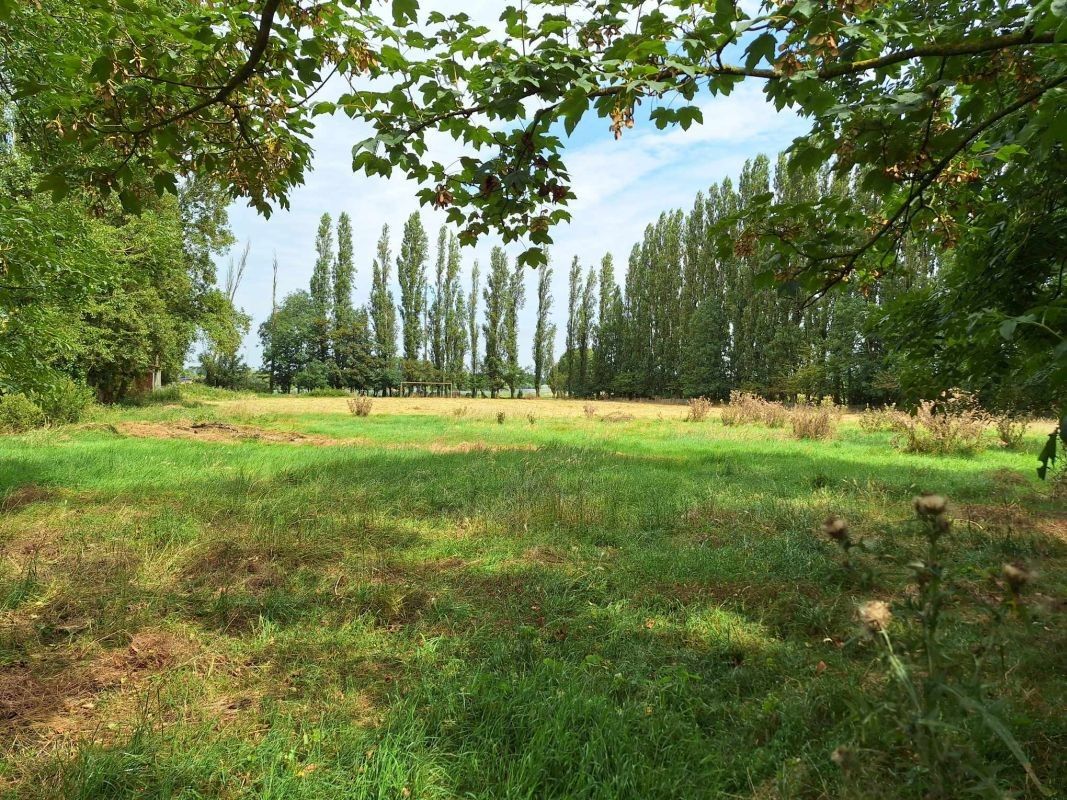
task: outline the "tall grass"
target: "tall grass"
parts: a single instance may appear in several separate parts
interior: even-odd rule
[[[0,440],[0,600],[4,603],[0,658],[1,791],[22,798],[588,797],[599,798],[734,796],[920,798],[923,787],[904,778],[922,769],[889,704],[898,688],[877,678],[884,653],[856,636],[852,599],[873,596],[810,533],[831,511],[853,520],[849,537],[878,544],[852,558],[903,565],[922,556],[922,542],[899,512],[917,488],[940,488],[976,517],[944,541],[943,557],[971,565],[1034,562],[1048,597],[1062,596],[1067,548],[1044,527],[1058,508],[1029,475],[1028,455],[998,448],[964,460],[898,453],[846,421],[834,442],[789,439],[760,427],[694,429],[678,419],[633,419],[613,426],[583,417],[579,403],[570,415],[497,425],[494,415],[426,416],[260,413],[254,425],[316,437],[315,442],[139,438],[134,422],[158,435],[191,422],[193,413],[175,406],[108,412],[116,430],[59,431]],[[1051,612],[1034,607],[1032,623],[1010,632],[1007,679],[996,700],[1044,785],[1062,792],[1067,774],[1054,744],[1067,691],[1055,665],[1062,649]],[[982,738],[979,759],[1002,792],[1033,793],[1013,754]],[[970,620],[947,615],[939,630],[962,653],[986,644]],[[829,755],[846,742],[861,762],[847,775],[834,767]],[[989,577],[962,569],[959,588],[983,597]],[[229,423],[225,408],[212,407],[213,420]],[[1005,522],[1006,505],[1023,516]]]

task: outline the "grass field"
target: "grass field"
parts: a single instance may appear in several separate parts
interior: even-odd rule
[[[171,406],[106,411],[93,424],[0,439],[0,796],[23,798],[713,798],[921,797],[925,783],[880,647],[856,631],[855,603],[876,597],[902,609],[891,633],[903,651],[914,641],[903,562],[921,551],[910,500],[923,489],[947,494],[954,522],[945,557],[963,597],[989,600],[997,591],[987,574],[1007,561],[1024,560],[1041,571],[1025,613],[1005,628],[995,669],[974,675],[1050,793],[1067,794],[1067,646],[1061,601],[1067,588],[1067,512],[1033,475],[1039,430],[1019,453],[994,449],[970,459],[899,454],[884,434],[865,434],[849,419],[834,442],[795,442],[784,429],[683,422],[684,406],[661,404],[615,404],[560,401],[378,400],[370,418],[352,417],[343,399],[245,397],[190,408]],[[971,760],[989,769],[987,796],[1040,796],[1003,739],[964,717]],[[847,516],[855,533],[878,541],[871,577],[859,578],[817,530],[830,512]],[[946,648],[969,665],[985,634],[971,603],[945,608]],[[857,763],[844,771],[830,759],[837,746],[848,745]]]

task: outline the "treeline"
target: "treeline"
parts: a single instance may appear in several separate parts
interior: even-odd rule
[[[523,268],[511,265],[502,248],[493,248],[483,289],[479,264],[475,262],[466,285],[464,279],[458,238],[442,226],[437,237],[433,273],[429,275],[430,241],[418,213],[413,213],[404,225],[397,255],[394,260],[388,224],[381,232],[371,270],[369,300],[365,307],[353,307],[352,292],[356,278],[350,217],[341,212],[335,227],[329,214],[322,215],[315,243],[316,259],[308,290],[291,293],[273,305],[271,316],[258,328],[270,390],[284,393],[332,388],[360,392],[389,394],[398,391],[402,382],[452,383],[454,388],[496,395],[505,388],[514,396],[532,380],[539,391],[540,381],[519,365],[518,315],[526,300]],[[547,346],[542,364],[551,364],[551,346]],[[393,294],[393,266],[400,299]]]
[[[529,370],[519,363],[518,315],[526,302],[527,270],[511,264],[501,247],[493,248],[483,288],[477,262],[465,280],[457,237],[442,227],[434,251],[417,212],[408,218],[394,259],[388,225],[383,228],[371,269],[368,306],[354,309],[351,299],[356,273],[349,216],[322,216],[316,240],[316,262],[308,289],[283,298],[259,330],[270,388],[283,392],[331,388],[390,394],[404,381],[447,381],[468,392],[517,394],[522,386],[549,386],[554,394],[575,397],[705,397],[724,400],[734,388],[769,397],[830,396],[848,404],[880,403],[899,399],[901,389],[894,354],[879,335],[879,325],[890,303],[931,280],[938,270],[939,250],[930,242],[903,241],[895,274],[881,276],[876,290],[846,283],[824,293],[765,280],[767,256],[759,238],[742,225],[750,206],[771,192],[782,202],[834,201],[862,205],[866,198],[847,176],[795,170],[783,156],[774,163],[763,155],[745,163],[736,185],[729,177],[697,196],[690,210],[664,212],[633,248],[621,281],[610,253],[594,266],[584,267],[577,255],[569,264],[563,355],[555,361],[557,326],[553,321],[552,265],[541,266],[536,272],[536,318]]]
[[[818,297],[802,286],[772,287],[763,279],[767,258],[759,239],[740,225],[750,204],[771,191],[781,202],[807,202],[830,198],[861,205],[865,199],[848,178],[793,169],[783,155],[773,166],[765,155],[745,163],[736,186],[729,177],[697,196],[690,211],[663,212],[630,252],[625,278],[619,286],[610,254],[584,273],[576,258],[570,270],[566,350],[552,376],[553,389],[575,396],[690,397],[727,398],[734,388],[769,397],[830,395],[846,403],[875,403],[895,399],[899,389],[884,342],[878,336],[876,323],[887,303],[914,283],[926,280],[936,271],[936,250],[906,242],[896,277],[884,277],[875,291],[845,284]]]
[[[233,245],[225,210],[230,196],[205,181],[188,181],[159,197],[148,174],[134,173],[128,177],[141,188],[120,198],[74,191],[57,200],[48,192],[50,160],[22,146],[22,140],[5,113],[0,114],[0,196],[4,197],[0,217],[0,395],[25,395],[55,419],[76,416],[79,408],[95,397],[110,403],[152,387],[154,374],[166,382],[177,378],[194,343],[203,340],[208,348],[236,349],[248,322],[216,284],[214,257]]]

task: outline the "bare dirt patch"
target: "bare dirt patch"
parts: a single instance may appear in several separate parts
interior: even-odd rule
[[[14,488],[5,494],[0,500],[0,512],[10,513],[35,503],[44,502],[54,499],[59,496],[59,492],[52,488],[35,484],[28,484]]]
[[[165,631],[146,631],[136,633],[126,647],[104,651],[91,658],[63,663],[63,659],[49,660],[49,665],[32,665],[18,664],[0,669],[0,731],[12,736],[20,731],[35,731],[40,735],[59,735],[76,733],[96,728],[95,710],[101,694],[108,691],[137,689],[147,676],[175,668],[195,654],[196,648],[192,642]]]
[[[325,446],[334,446],[363,444],[366,440],[354,439],[341,439],[327,436],[303,434],[296,432],[273,431],[251,426],[216,422],[182,423],[126,422],[117,426],[119,432],[123,435],[136,438],[187,439],[216,442],[250,441]]]

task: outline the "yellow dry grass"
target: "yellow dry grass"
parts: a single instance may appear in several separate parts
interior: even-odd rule
[[[688,406],[682,401],[597,401],[556,399],[552,398],[490,399],[414,397],[410,398],[387,397],[374,399],[372,415],[428,415],[449,416],[455,413],[455,409],[466,408],[468,416],[494,418],[499,411],[521,419],[531,412],[541,418],[579,418],[585,416],[584,408],[595,406],[597,418],[615,414],[627,414],[639,419],[684,419]],[[277,395],[270,397],[259,397],[207,402],[222,411],[245,415],[268,414],[286,415],[311,414],[350,414],[346,397],[328,398]]]

